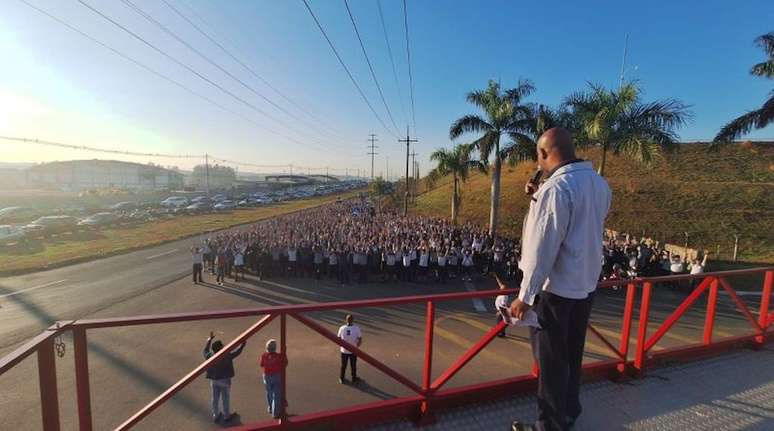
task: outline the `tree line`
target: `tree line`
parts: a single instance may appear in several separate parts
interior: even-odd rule
[[[675,150],[679,138],[677,132],[692,116],[689,106],[677,99],[663,99],[650,102],[644,101],[641,86],[633,80],[612,89],[590,83],[587,89],[571,94],[556,108],[525,100],[537,90],[530,80],[520,80],[514,88],[503,89],[498,82],[490,80],[486,89],[470,91],[467,95],[467,101],[478,108],[479,112],[465,115],[452,123],[449,133],[451,141],[463,136],[475,136],[472,142],[460,144],[451,149],[441,148],[433,152],[429,158],[437,164],[427,177],[430,182],[447,175],[452,175],[451,220],[456,223],[460,202],[459,187],[474,169],[491,175],[489,231],[494,235],[498,221],[501,167],[504,162],[513,165],[522,161],[533,161],[537,159],[537,140],[543,132],[554,127],[562,127],[571,131],[578,147],[601,146],[600,175],[604,175],[608,151],[648,165],[663,153]],[[770,91],[762,107],[742,115],[723,126],[708,148],[713,149],[720,145],[731,142],[754,129],[761,129],[774,122],[774,91]],[[753,66],[750,71],[752,75],[769,79],[774,78],[774,31],[755,38],[755,44],[764,51],[768,59]]]

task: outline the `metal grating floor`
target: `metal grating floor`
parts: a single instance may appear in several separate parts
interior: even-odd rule
[[[620,384],[604,381],[584,385],[581,394],[584,412],[574,427],[575,431],[622,430],[690,430],[694,431],[743,430],[774,430],[774,347],[757,351],[745,350],[698,362],[649,371],[645,378]],[[512,419],[535,420],[535,396],[522,396],[497,402],[450,410],[439,414],[437,424],[423,428],[428,431],[445,430],[509,430]],[[362,431],[401,431],[418,430],[408,420],[364,428]]]

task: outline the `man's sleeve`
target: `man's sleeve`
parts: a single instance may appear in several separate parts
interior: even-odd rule
[[[522,258],[520,266],[524,274],[518,299],[532,306],[535,298],[539,294],[554,264],[568,227],[571,209],[566,197],[552,187],[541,194],[531,206],[525,223],[523,236],[525,240],[522,246]]]

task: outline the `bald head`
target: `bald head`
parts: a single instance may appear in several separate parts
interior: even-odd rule
[[[571,135],[566,129],[559,127],[555,127],[548,130],[542,134],[538,141],[537,147],[538,157],[538,163],[543,171],[550,171],[560,164],[576,158],[575,151]]]

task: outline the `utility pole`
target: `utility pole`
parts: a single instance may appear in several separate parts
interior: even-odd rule
[[[412,192],[411,196],[412,202],[415,201],[415,198],[417,190],[418,176],[417,178],[418,168],[415,159],[415,157],[419,154],[414,151],[409,155],[411,155],[412,161]]]
[[[328,183],[329,181],[329,169],[327,165],[326,168],[326,181],[324,182]]]
[[[208,155],[209,154],[205,154],[205,166],[206,186],[206,191],[208,198],[210,194],[209,169],[208,156]]]
[[[410,138],[409,130],[409,126],[407,126],[407,132],[406,139],[399,139],[398,142],[406,144],[406,164],[405,181],[405,185],[404,204],[403,215],[406,216],[408,211],[409,185],[409,164],[410,148],[410,144],[418,142],[418,140]]]
[[[375,145],[375,141],[378,141],[375,134],[370,134],[369,137],[370,135],[369,142],[370,140],[369,150],[370,150],[367,154],[371,156],[371,181],[373,181],[374,173],[374,156],[378,154],[379,153],[375,153],[375,148],[379,148]]]
[[[390,181],[389,162],[389,158],[390,157],[386,156],[386,172],[385,170],[386,177],[386,181],[388,182]]]

